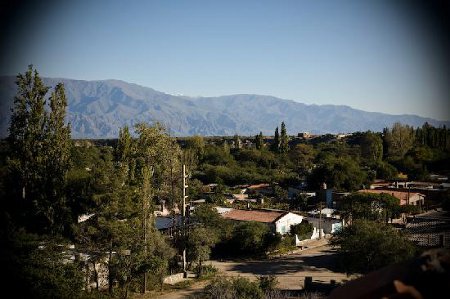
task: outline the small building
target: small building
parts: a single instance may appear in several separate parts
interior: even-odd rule
[[[323,208],[323,209],[319,211],[320,210],[313,210],[308,212],[309,215],[315,217],[319,217],[320,213],[323,217],[329,218],[335,216],[333,215],[336,211],[335,209],[327,208]],[[336,216],[335,218],[337,218]]]
[[[339,219],[330,217],[322,217],[314,216],[310,217],[310,216],[305,219],[306,220],[314,226],[317,230],[323,230],[323,233],[328,234],[333,234],[339,230],[343,229],[344,224],[343,219]]]
[[[249,194],[255,195],[258,194],[265,195],[269,195],[273,194],[273,190],[269,183],[262,183],[261,184],[251,185],[247,187],[246,193]]]
[[[363,193],[382,194],[388,194],[393,196],[399,199],[400,201],[400,205],[423,205],[425,196],[423,194],[415,192],[387,190],[385,189],[371,189],[369,190],[366,189],[362,190],[357,191]]]
[[[155,225],[156,229],[160,231],[162,233],[166,233],[171,234],[172,230],[176,229],[182,225],[182,216],[180,215],[175,215],[174,217],[167,216],[167,217],[163,216],[159,216],[155,217]]]
[[[289,233],[291,224],[292,225],[301,223],[304,217],[300,215],[293,213],[285,211],[271,210],[244,210],[232,209],[227,212],[221,214],[223,218],[235,221],[253,221],[267,224],[270,228],[272,232],[277,233],[284,234]]]

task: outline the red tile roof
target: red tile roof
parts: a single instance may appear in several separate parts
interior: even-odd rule
[[[251,210],[239,210],[235,209],[237,210],[232,210],[221,215],[226,219],[242,221],[253,221],[265,223],[272,223],[276,221],[280,217],[288,212],[277,211],[273,211]]]
[[[262,184],[251,185],[246,188],[250,189],[258,189],[270,187],[270,184],[264,183],[260,183]]]
[[[419,193],[413,192],[397,191],[381,189],[367,189],[363,190],[359,190],[358,192],[364,193],[381,194],[388,194],[400,199],[400,205],[404,205],[408,202],[408,198],[414,197],[420,195],[424,196],[423,195]]]

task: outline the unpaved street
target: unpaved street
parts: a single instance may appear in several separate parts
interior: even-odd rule
[[[268,260],[248,261],[210,261],[211,264],[218,268],[221,273],[226,276],[240,276],[255,279],[261,275],[276,275],[279,283],[277,288],[295,290],[302,289],[304,284],[304,277],[311,276],[314,282],[323,283],[330,283],[330,279],[338,282],[351,279],[344,273],[336,272],[334,265],[336,257],[334,251],[327,245],[321,246],[304,250],[300,252],[279,257]]]

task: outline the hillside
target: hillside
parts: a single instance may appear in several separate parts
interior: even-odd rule
[[[50,86],[55,86],[57,82],[64,82],[69,103],[68,119],[72,127],[72,137],[77,138],[114,138],[118,136],[119,129],[125,125],[132,126],[139,122],[153,122],[158,121],[166,125],[173,136],[202,135],[254,135],[261,131],[267,135],[273,134],[274,128],[285,120],[289,134],[306,131],[317,134],[349,132],[370,130],[379,131],[397,122],[419,127],[426,121],[435,126],[445,125],[449,126],[450,122],[439,121],[414,115],[392,115],[381,113],[367,112],[346,106],[326,105],[308,105],[290,100],[285,100],[270,96],[245,94],[216,97],[205,97],[195,98],[171,95],[149,88],[117,80],[90,81],[50,78],[44,78],[45,83]],[[0,77],[0,137],[6,137],[13,100],[16,90],[15,77]]]

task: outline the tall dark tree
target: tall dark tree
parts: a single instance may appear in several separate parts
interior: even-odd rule
[[[45,86],[37,71],[30,65],[26,73],[18,75],[16,82],[18,89],[17,94],[14,99],[9,130],[9,141],[11,149],[11,166],[18,178],[16,189],[22,198],[31,201],[36,200],[36,188],[41,185],[40,179],[42,174],[38,171],[41,167],[44,154],[43,142],[44,138],[44,129],[46,121],[45,106],[46,103],[45,96],[50,87]]]
[[[370,163],[374,163],[381,162],[383,155],[383,146],[381,137],[377,134],[369,131],[362,135],[360,146],[361,146],[361,154],[364,159]]]
[[[288,143],[289,141],[285,124],[283,121],[281,124],[281,133],[279,145],[279,152],[283,154],[287,153],[289,151],[289,147]]]
[[[237,135],[234,135],[233,140],[235,150],[236,149],[240,149],[242,144],[241,140],[239,136],[240,135],[235,134]]]
[[[16,83],[18,87],[18,91],[14,101],[8,139],[12,150],[9,162],[11,176],[15,178],[15,184],[10,187],[16,199],[21,198],[25,201],[26,219],[31,229],[41,232],[58,233],[62,231],[67,214],[64,191],[66,176],[69,166],[70,149],[71,145],[70,134],[70,127],[65,124],[65,119],[67,103],[64,87],[61,83],[57,85],[49,98],[48,111],[46,97],[49,87],[45,86],[37,71],[30,65],[26,73],[18,75]]]
[[[255,143],[256,149],[260,150],[261,149],[265,146],[264,145],[263,135],[261,131],[259,134],[255,136]]]
[[[272,151],[277,153],[279,151],[280,143],[280,138],[279,131],[278,127],[276,127],[274,135],[274,137],[273,141],[271,145],[271,149]]]
[[[412,147],[414,143],[415,139],[414,132],[413,128],[407,125],[403,125],[399,123],[395,123],[391,129],[385,129],[383,137],[387,147],[387,157],[392,160],[397,160],[402,159],[405,155]]]
[[[66,203],[65,191],[66,177],[70,164],[70,151],[71,147],[70,126],[65,124],[65,120],[67,103],[64,86],[62,83],[56,85],[55,89],[52,93],[49,100],[50,111],[48,115],[48,121],[45,130],[45,143],[46,161],[45,170],[46,174],[45,179],[45,186],[47,206],[43,206],[45,212],[49,213],[48,218],[55,233],[62,231],[69,213]]]

